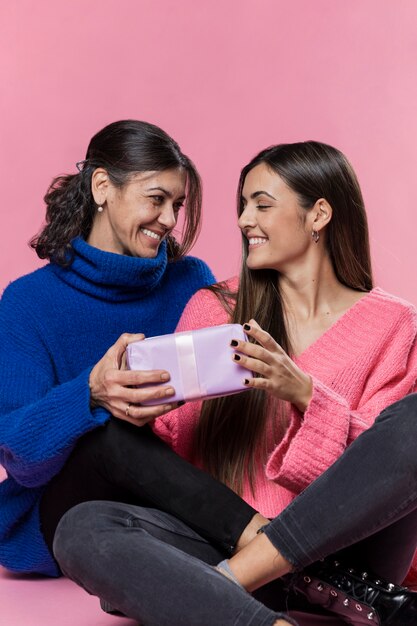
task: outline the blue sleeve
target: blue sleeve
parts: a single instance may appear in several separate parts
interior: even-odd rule
[[[46,483],[61,469],[75,442],[81,435],[107,421],[109,414],[103,409],[91,409],[88,381],[91,368],[83,371],[74,379],[58,385],[52,358],[42,340],[41,332],[36,326],[27,306],[23,306],[22,298],[15,297],[14,290],[10,287],[5,292],[0,304],[0,462],[18,483],[28,487],[39,486]]]

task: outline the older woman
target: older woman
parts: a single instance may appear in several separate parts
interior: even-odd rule
[[[84,161],[77,164],[79,173],[55,178],[46,196],[46,225],[32,243],[39,256],[50,260],[46,266],[14,282],[5,290],[0,306],[0,461],[9,476],[0,484],[0,563],[11,570],[56,576],[60,573],[51,551],[56,526],[64,511],[80,502],[96,499],[119,500],[138,504],[160,502],[171,513],[185,516],[184,495],[205,480],[207,493],[214,487],[219,510],[231,499],[227,489],[220,493],[217,484],[186,463],[141,424],[172,409],[170,401],[173,392],[167,371],[125,372],[120,365],[127,342],[149,335],[173,332],[186,303],[196,290],[213,282],[213,274],[201,260],[185,255],[199,231],[201,206],[201,184],[196,168],[171,137],[154,125],[134,120],[111,123],[92,138]],[[234,545],[256,512],[236,497],[234,506],[242,511],[238,521],[224,524],[219,513],[219,527],[212,526],[213,537],[222,536],[227,546]],[[190,522],[199,527],[206,515],[205,494],[200,492],[201,506],[189,503]],[[182,242],[178,243],[172,235],[180,212],[185,211]],[[160,405],[150,408],[139,406],[142,400],[159,397]],[[137,388],[133,386],[164,381],[163,387]],[[176,473],[189,477],[182,482],[176,481]]]

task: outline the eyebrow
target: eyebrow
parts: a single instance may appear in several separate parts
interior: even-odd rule
[[[160,191],[165,194],[168,198],[172,198],[173,196],[173,194],[169,191],[161,187],[157,186],[158,187],[149,188],[147,189],[148,193],[150,191]],[[180,199],[185,199],[185,195],[184,195],[179,198]]]
[[[258,196],[265,195],[274,200],[278,200],[276,198],[267,192],[263,190],[262,190],[254,192],[250,195],[250,199],[256,199]],[[242,200],[245,201],[247,201],[246,200],[242,194]]]

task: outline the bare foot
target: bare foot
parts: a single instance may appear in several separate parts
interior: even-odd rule
[[[228,560],[228,565],[232,573],[243,587],[248,591],[251,592],[263,585],[293,570],[293,565],[285,559],[279,551],[274,546],[268,538],[266,534],[263,533],[258,535],[237,553]]]

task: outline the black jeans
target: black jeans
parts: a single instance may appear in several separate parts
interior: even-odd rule
[[[258,591],[251,602],[239,587],[220,578],[206,563],[215,563],[225,550],[216,548],[182,522],[160,512],[115,502],[91,502],[76,507],[64,516],[55,534],[54,551],[62,570],[91,593],[98,595],[128,615],[151,625],[203,625],[272,624],[282,608],[283,595],[280,581],[274,581]],[[395,582],[402,581],[416,548],[417,494],[417,395],[413,394],[386,409],[373,427],[356,440],[336,463],[307,489],[267,527],[266,534],[285,557],[300,568],[324,556],[341,551],[349,565],[368,569]],[[304,626],[315,624],[340,624],[337,618],[328,614],[313,615],[314,609],[295,607],[291,613]],[[212,506],[217,505],[212,492],[207,497],[205,512],[214,524]]]
[[[91,593],[103,599],[114,608],[145,626],[272,626],[281,614],[263,604],[211,567],[222,559],[222,552],[181,521],[161,511],[115,502],[97,501],[82,504],[69,511],[62,519],[56,532],[54,545],[55,553],[64,573]],[[329,626],[336,626],[333,621]]]
[[[113,419],[106,425],[90,432],[81,438],[60,473],[54,477],[47,487],[40,504],[40,514],[42,531],[51,555],[55,530],[62,516],[75,505],[92,500],[116,501],[147,507],[153,507],[171,514],[207,539],[221,550],[223,556],[230,556],[237,541],[256,511],[229,489],[180,457],[155,435],[148,426],[140,428],[122,420]]]

